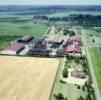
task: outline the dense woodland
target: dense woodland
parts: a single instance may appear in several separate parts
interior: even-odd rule
[[[96,15],[92,15],[86,14],[88,15],[82,14],[72,14],[74,15],[70,15],[65,17],[52,17],[44,16],[40,16],[38,15],[33,17],[33,19],[37,20],[36,19],[40,20],[38,19],[42,20],[55,21],[72,21],[74,24],[75,26],[75,24],[78,25],[89,27],[90,26],[101,26],[101,22],[100,24],[101,20],[101,15],[98,15],[94,16]]]

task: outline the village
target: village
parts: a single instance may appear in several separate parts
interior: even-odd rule
[[[76,0],[72,1],[64,0],[66,1],[59,1],[55,0],[51,1],[51,0],[46,2],[50,5],[42,5],[47,1],[43,0],[42,2],[35,1],[27,0],[14,0],[14,2],[11,0],[7,0],[7,2],[1,0],[0,5],[0,100],[101,100],[101,40],[101,11],[100,0],[97,5],[91,5],[97,2],[91,2],[90,0],[86,1],[81,1],[82,4],[78,5],[79,1]],[[70,2],[75,5],[69,5]]]
[[[80,57],[84,56],[84,55],[81,37],[78,35],[72,36],[56,35],[47,35],[41,38],[34,38],[33,36],[27,35],[23,37],[22,38],[17,40],[10,44],[9,45],[9,46],[5,48],[5,49],[1,51],[1,54],[12,55],[32,56],[42,56],[57,57],[63,57],[67,55],[73,56],[77,56]]]

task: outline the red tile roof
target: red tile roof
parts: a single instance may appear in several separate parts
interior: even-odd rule
[[[23,44],[15,43],[13,44],[12,44],[5,49],[5,50],[9,50],[13,51],[18,52],[22,49],[24,49],[24,45]]]
[[[81,49],[80,46],[72,44],[73,45],[70,45],[66,47],[65,47],[64,51],[65,49],[65,53],[73,53],[73,52],[77,53],[81,53]]]

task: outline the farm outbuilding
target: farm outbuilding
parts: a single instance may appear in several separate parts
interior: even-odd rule
[[[62,36],[54,35],[52,36],[48,36],[46,37],[44,42],[46,43],[53,44],[60,44],[60,45],[64,42],[64,38]]]
[[[0,53],[4,54],[8,54],[15,55],[22,51],[25,47],[23,44],[15,43],[13,44],[12,44],[6,48]]]
[[[27,35],[26,36],[21,38],[21,39],[18,40],[18,43],[27,43],[33,40],[35,38],[33,36]]]

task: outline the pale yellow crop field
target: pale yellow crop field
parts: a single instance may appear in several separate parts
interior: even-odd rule
[[[4,56],[0,56],[0,100],[48,100],[49,98],[52,87],[57,70],[59,65],[59,61],[57,59],[47,58],[36,58],[22,57]]]

